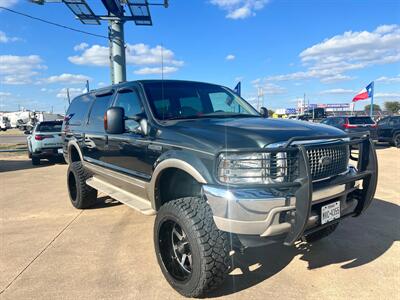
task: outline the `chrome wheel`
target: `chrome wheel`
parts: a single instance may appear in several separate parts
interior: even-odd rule
[[[192,250],[186,233],[176,221],[168,219],[164,221],[159,228],[159,243],[160,255],[164,265],[168,272],[175,280],[183,282],[190,278],[192,271]]]

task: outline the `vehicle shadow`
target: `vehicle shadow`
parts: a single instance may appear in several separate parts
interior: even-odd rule
[[[32,164],[31,160],[25,159],[27,160],[14,160],[0,159],[0,173],[3,172],[14,171],[30,169],[39,168],[50,166],[62,163],[62,162],[55,161],[41,160],[40,165],[32,165]]]
[[[91,210],[96,209],[109,208],[115,206],[121,205],[122,203],[118,201],[107,196],[102,196],[98,198],[97,197],[96,203],[88,209]]]
[[[343,221],[336,231],[329,237],[314,243],[299,242],[295,246],[287,247],[281,244],[274,244],[263,247],[246,249],[245,254],[235,253],[232,257],[232,263],[231,272],[221,288],[209,294],[208,297],[218,297],[231,294],[251,287],[279,273],[291,262],[294,257],[299,256],[301,260],[308,262],[308,270],[320,268],[333,264],[338,264],[342,263],[341,268],[346,269],[354,268],[368,263],[378,258],[390,248],[394,242],[400,240],[400,207],[396,204],[381,200],[375,199],[366,213],[358,218],[349,218]]]

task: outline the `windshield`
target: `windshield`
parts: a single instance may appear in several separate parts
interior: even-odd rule
[[[39,132],[61,132],[62,122],[44,122],[39,124],[36,131]]]
[[[160,82],[148,82],[143,84],[151,108],[156,118],[160,120],[169,120],[184,119],[203,118],[240,117],[255,117],[260,116],[258,112],[246,102],[242,99],[223,87],[209,84],[192,82],[166,81]]]

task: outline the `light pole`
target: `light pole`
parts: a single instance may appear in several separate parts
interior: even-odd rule
[[[64,3],[75,15],[83,24],[95,25],[99,25],[101,21],[109,21],[108,34],[110,54],[110,66],[111,80],[113,84],[126,81],[126,60],[125,53],[124,30],[124,23],[128,21],[134,21],[137,26],[152,26],[152,21],[149,6],[163,6],[168,9],[168,0],[164,0],[160,3],[149,3],[148,0],[101,0],[109,15],[96,15],[85,0],[31,0],[33,3],[42,5],[46,3]],[[125,15],[125,6],[129,9],[131,15]]]

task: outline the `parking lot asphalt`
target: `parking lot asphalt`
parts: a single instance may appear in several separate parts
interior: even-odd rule
[[[66,165],[45,163],[34,168],[26,157],[0,154],[0,251],[0,299],[177,299],[181,298],[165,281],[157,264],[153,244],[153,227],[154,217],[145,216],[107,197],[100,197],[97,205],[91,209],[80,211],[73,208],[69,203],[66,186]],[[379,182],[375,200],[364,216],[344,220],[336,232],[322,241],[312,244],[299,243],[291,248],[276,244],[260,248],[247,250],[243,255],[237,253],[232,256],[233,270],[222,287],[209,296],[230,299],[339,299],[392,299],[400,296],[400,149],[380,147],[377,151],[379,160]]]

